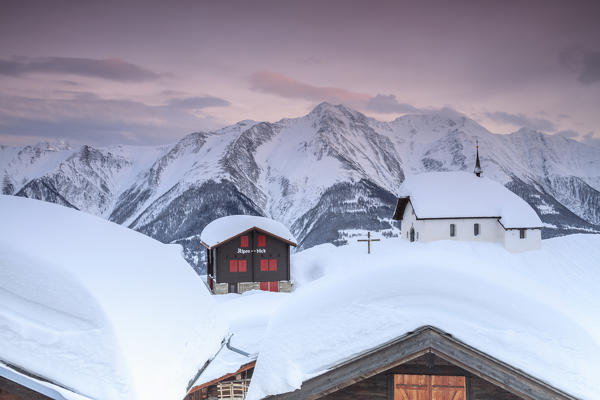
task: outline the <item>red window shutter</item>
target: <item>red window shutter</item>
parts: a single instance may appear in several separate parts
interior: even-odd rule
[[[269,269],[269,260],[265,259],[261,259],[260,262],[260,271],[263,272],[268,271]]]
[[[260,282],[260,290],[267,291],[269,291],[269,282]]]
[[[237,260],[230,260],[229,263],[229,272],[238,272],[238,264]]]
[[[245,248],[247,248],[249,245],[248,236],[246,235],[242,236],[241,235],[240,242],[240,247]]]
[[[278,282],[276,281],[274,282],[269,282],[269,291],[274,292],[278,292]]]
[[[269,271],[277,271],[277,259],[270,259],[269,262]]]
[[[258,235],[258,242],[257,246],[260,247],[266,247],[266,236],[264,235]]]
[[[238,272],[247,272],[247,261],[245,260],[239,260],[238,263]]]

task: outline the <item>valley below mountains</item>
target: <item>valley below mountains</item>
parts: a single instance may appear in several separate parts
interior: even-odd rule
[[[477,139],[484,175],[501,183],[527,201],[537,212],[544,223],[543,238],[575,233],[600,233],[600,149],[563,137],[525,129],[509,134],[493,134],[473,120],[450,110],[401,117],[391,122],[381,122],[344,106],[321,103],[306,116],[281,120],[275,123],[246,121],[212,132],[194,132],[174,144],[149,147],[120,145],[105,147],[84,146],[74,147],[60,143],[42,143],[25,147],[0,146],[0,190],[3,194],[27,197],[52,202],[93,214],[136,230],[165,243],[182,244],[186,258],[198,273],[204,273],[204,253],[199,238],[203,227],[216,218],[234,214],[249,214],[270,217],[287,225],[297,237],[300,250],[328,242],[342,244],[370,231],[388,237],[398,236],[400,225],[391,219],[397,200],[396,194],[406,176],[431,171],[473,170]]]

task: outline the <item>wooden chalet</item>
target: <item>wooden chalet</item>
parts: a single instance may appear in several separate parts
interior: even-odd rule
[[[243,365],[236,371],[197,386],[193,386],[188,392],[184,400],[215,400],[222,399],[241,400],[245,399],[255,366],[255,360]]]
[[[290,277],[290,246],[296,246],[295,239],[288,229],[278,222],[264,217],[237,215],[220,218],[207,225],[201,235],[201,243],[206,249],[207,283],[214,294],[235,293],[242,293],[248,290],[257,289],[278,292],[291,291],[292,283]]]
[[[268,400],[421,400],[576,400],[576,398],[516,368],[472,347],[440,329],[430,326],[424,326],[414,331],[334,365],[323,373],[304,382],[299,390],[267,397]],[[243,400],[256,364],[252,361],[240,366],[239,370],[190,389],[185,400]]]
[[[270,400],[309,400],[313,399],[340,400],[475,400],[576,400],[572,396],[520,370],[476,349],[435,327],[425,326],[403,336],[333,366],[324,373],[305,381],[299,390],[292,392],[266,397]]]

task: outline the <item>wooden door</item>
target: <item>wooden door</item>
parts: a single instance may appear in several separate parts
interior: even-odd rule
[[[463,376],[432,376],[432,395],[431,400],[466,400],[466,378]]]
[[[431,377],[424,375],[410,375],[398,374],[394,376],[394,400],[431,400],[431,396],[430,392],[431,386]]]
[[[437,376],[397,374],[394,377],[394,400],[466,400],[466,382],[465,377],[459,376]]]

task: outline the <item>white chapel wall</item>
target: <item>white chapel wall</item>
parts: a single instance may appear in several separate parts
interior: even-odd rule
[[[401,237],[406,240],[410,240],[409,235],[411,227],[415,229],[415,241],[422,241],[421,232],[422,221],[417,220],[414,211],[410,202],[408,202],[403,215],[401,223]]]
[[[413,211],[412,204],[409,202],[406,207],[403,216],[401,228],[403,239],[409,240],[409,233],[412,226],[415,230],[415,240],[426,242],[437,240],[485,241],[486,242],[504,242],[504,230],[495,218],[459,219],[445,219],[417,220],[416,216]],[[450,224],[455,224],[455,237],[450,237]],[[479,235],[474,235],[474,224],[479,223]]]
[[[463,219],[457,218],[455,219],[443,219],[421,220],[422,224],[422,233],[421,235],[422,241],[445,240],[472,241],[495,242],[503,242],[503,230],[496,219],[492,218]],[[453,223],[455,227],[455,236],[450,236],[450,226]],[[474,228],[474,224],[479,224],[479,234],[475,236]]]
[[[506,249],[512,252],[519,252],[523,251],[536,250],[541,248],[541,229],[525,229],[525,239],[520,238],[520,229],[509,229],[504,232],[503,242]]]

